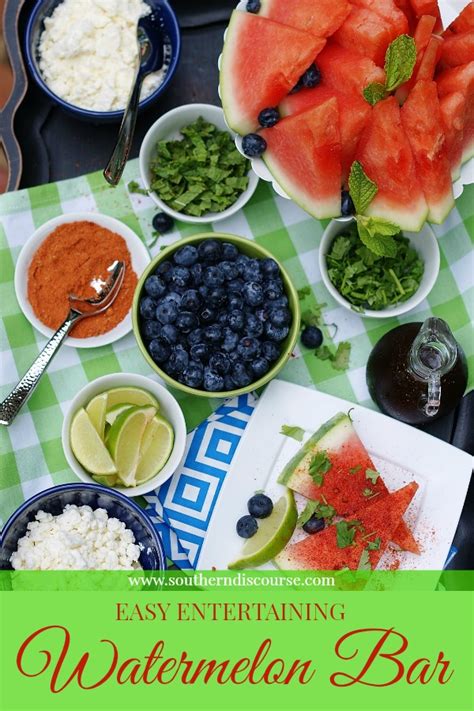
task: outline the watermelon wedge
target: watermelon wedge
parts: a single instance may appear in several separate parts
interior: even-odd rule
[[[385,19],[371,10],[353,5],[350,14],[338,30],[334,33],[333,38],[340,46],[369,58],[380,67],[384,66],[385,55],[388,46],[398,35],[396,29]]]
[[[443,68],[453,67],[468,63],[474,58],[474,29],[465,33],[459,34],[453,34],[449,37],[445,37],[443,45],[441,49],[440,62],[440,67]]]
[[[352,544],[342,541],[340,543],[346,543],[345,547],[338,546],[338,532],[339,524],[330,525],[320,533],[308,536],[299,542],[287,545],[275,560],[279,568],[285,570],[340,570],[347,567],[352,570],[358,569],[363,551],[367,549],[371,568],[375,569],[410,503],[418,488],[417,484],[413,482],[381,499],[376,500],[356,513],[353,519],[345,524],[357,523],[353,529],[355,533]],[[379,542],[379,547],[375,550],[368,550],[368,542]]]
[[[445,96],[440,99],[440,109],[443,121],[446,140],[446,148],[450,162],[452,179],[455,180],[459,179],[462,160],[463,148],[463,135],[466,100],[465,96],[460,92],[454,92]]]
[[[364,87],[373,82],[385,83],[385,72],[368,58],[359,55],[334,43],[328,43],[318,57],[318,66],[321,71],[324,83],[337,91],[345,93],[354,93],[361,98]]]
[[[411,91],[401,111],[402,123],[409,141],[415,159],[417,175],[420,181],[429,209],[428,220],[440,225],[454,205],[454,199],[452,187],[451,167],[448,156],[444,131],[444,125],[439,103],[436,83],[432,81],[418,81]]]
[[[318,106],[333,97],[337,98],[339,113],[339,123],[341,143],[342,180],[345,185],[347,180],[361,133],[370,118],[371,107],[365,100],[355,95],[345,95],[329,87],[323,83],[312,89],[303,89],[297,93],[288,95],[280,105],[280,115],[285,116],[300,113],[314,106]]]
[[[261,8],[258,14],[273,20],[311,33],[318,37],[327,37],[333,34],[344,21],[350,12],[351,6],[347,0],[310,0],[297,0],[297,2],[288,2],[288,0],[261,0]]]
[[[443,38],[433,34],[424,53],[419,67],[415,76],[415,82],[422,80],[432,80],[434,77],[436,66],[441,54],[443,42],[444,42]]]
[[[318,429],[286,466],[278,481],[311,500],[325,500],[336,509],[337,515],[344,516],[352,515],[355,511],[369,504],[371,500],[363,495],[369,488],[374,499],[384,497],[389,493],[380,475],[373,484],[367,477],[367,470],[376,471],[371,458],[357,434],[348,415],[340,412]],[[309,473],[313,456],[320,451],[325,452],[332,466],[324,476],[322,485],[318,485]],[[392,539],[401,549],[419,553],[419,548],[403,521]]]
[[[324,103],[299,114],[285,118],[271,128],[262,130],[261,134],[267,142],[267,148],[263,157],[272,174],[292,199],[310,214],[319,219],[333,216],[340,213],[341,190],[341,148],[339,126],[339,112],[336,98],[332,98]]]
[[[409,0],[394,0],[396,6],[403,12],[406,17],[408,21],[409,27],[409,34],[413,35],[417,23],[417,19],[414,13],[411,5]]]
[[[399,9],[393,0],[352,0],[352,4],[372,11],[389,22],[392,26],[397,35],[403,34],[409,32],[409,24],[406,16],[403,11]]]
[[[457,91],[461,92],[466,97],[466,103],[463,136],[463,150],[462,161],[465,162],[474,155],[474,61],[467,64],[445,70],[439,74],[436,78],[437,85],[440,98]]]
[[[409,0],[415,15],[419,17],[423,15],[431,15],[439,19],[440,14],[437,0]]]
[[[277,105],[293,87],[324,46],[326,40],[317,38],[307,33],[247,12],[233,11],[228,29],[222,56],[220,80],[220,93],[227,123],[232,129],[241,134],[246,134],[258,128],[258,115],[262,109]]]
[[[422,61],[424,54],[432,35],[436,22],[436,18],[428,15],[424,15],[419,18],[413,37],[415,42],[417,56],[414,68],[410,79],[399,87],[396,93],[397,98],[401,104],[405,101],[411,88],[415,84],[418,71]]]
[[[452,32],[457,33],[462,33],[466,32],[470,30],[474,30],[474,2],[470,2],[462,11],[459,15],[451,24],[448,29]]]
[[[366,173],[377,185],[378,192],[367,210],[367,214],[376,217],[388,219],[407,231],[419,231],[423,225],[428,214],[428,207],[416,173],[415,164],[411,148],[402,126],[399,105],[393,96],[377,103],[373,108],[370,121],[362,134],[355,156],[361,163]]]

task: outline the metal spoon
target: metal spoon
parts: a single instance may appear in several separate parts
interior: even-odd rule
[[[145,77],[149,74],[160,69],[163,64],[164,55],[163,44],[162,21],[161,15],[157,10],[153,10],[149,15],[140,18],[137,27],[138,55],[138,67],[128,103],[124,113],[116,144],[103,174],[108,183],[115,186],[119,182],[129,155],[134,133],[142,84]]]
[[[109,308],[116,298],[123,283],[125,272],[125,264],[119,260],[114,266],[113,270],[107,282],[97,296],[92,299],[80,299],[73,295],[69,296],[70,311],[66,319],[49,341],[18,384],[0,405],[0,425],[8,426],[12,423],[21,408],[31,395],[38,384],[41,377],[71,329],[78,321],[89,316],[100,314]]]

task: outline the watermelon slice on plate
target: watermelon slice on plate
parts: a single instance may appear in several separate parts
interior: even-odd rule
[[[396,93],[397,98],[401,104],[405,101],[410,90],[416,81],[416,77],[426,49],[431,38],[436,22],[436,18],[428,15],[422,15],[419,19],[413,36],[416,48],[416,60],[412,75],[410,79],[399,87]]]
[[[297,0],[297,2],[288,2],[288,0],[261,0],[260,15],[281,23],[309,32],[319,37],[327,37],[333,34],[342,24],[350,12],[351,6],[347,0],[308,0]]]
[[[420,80],[433,80],[436,68],[442,50],[443,38],[433,34],[424,53],[420,64],[414,77],[414,84]]]
[[[465,96],[466,102],[463,137],[463,149],[462,162],[465,162],[474,156],[474,61],[467,64],[445,70],[439,74],[436,78],[438,89],[438,93],[441,98],[451,93],[459,91]]]
[[[318,57],[317,64],[321,71],[324,83],[337,91],[345,93],[355,93],[360,98],[364,89],[369,83],[376,82],[385,83],[385,72],[370,59],[359,55],[332,42],[328,42]]]
[[[410,503],[418,488],[417,483],[413,482],[404,487],[370,504],[356,513],[353,519],[329,526],[319,533],[311,535],[296,543],[289,543],[276,558],[275,561],[279,568],[285,570],[340,570],[344,568],[355,570],[359,568],[363,552],[367,550],[371,569],[375,569]],[[340,538],[338,534],[345,533],[348,529],[354,532],[352,544],[348,538]],[[378,546],[375,550],[368,550],[369,541]]]
[[[323,83],[313,89],[303,89],[297,93],[288,95],[280,105],[280,112],[282,116],[286,116],[296,114],[325,102],[329,99],[335,97],[338,103],[339,115],[339,123],[341,142],[342,182],[346,184],[360,136],[370,117],[371,107],[365,100],[354,95],[346,95],[331,88]]]
[[[409,32],[409,24],[406,16],[403,11],[399,9],[393,0],[352,0],[352,4],[372,11],[389,22],[392,26],[397,35],[404,34]]]
[[[454,92],[445,96],[440,99],[440,109],[443,121],[446,140],[446,147],[451,168],[452,179],[457,180],[460,175],[462,161],[463,147],[463,137],[466,97],[460,92]]]
[[[454,199],[452,185],[451,167],[448,155],[445,137],[443,120],[439,103],[436,83],[432,81],[418,81],[411,91],[401,111],[402,123],[412,149],[416,165],[416,172],[422,186],[429,209],[428,220],[440,225],[454,205]]]
[[[451,34],[451,36],[445,36],[443,45],[441,49],[440,64],[441,68],[453,67],[468,63],[474,58],[474,29],[465,33],[459,34]]]
[[[381,67],[384,65],[385,56],[388,45],[398,36],[398,32],[389,21],[372,11],[362,7],[353,6],[349,15],[342,25],[333,35],[333,40],[346,49],[353,51],[372,60],[375,64]]]
[[[340,412],[318,429],[286,466],[278,480],[282,484],[312,500],[324,500],[334,507],[337,515],[344,516],[351,515],[362,507],[370,504],[371,500],[367,494],[375,499],[386,497],[388,491],[381,476],[375,477],[375,468],[369,454],[357,434],[348,415]],[[325,452],[331,464],[330,469],[324,474],[322,484],[318,484],[310,474],[311,463],[316,452]],[[404,550],[419,552],[416,542],[403,521],[391,539]],[[376,482],[366,476],[368,471],[373,472],[372,477]]]
[[[236,10],[232,14],[226,37],[222,56],[220,80],[220,93],[227,123],[232,129],[241,134],[246,134],[258,128],[258,115],[262,109],[276,106],[293,87],[324,46],[326,40],[317,38],[312,35],[253,14]]]
[[[324,103],[299,114],[285,118],[273,127],[260,131],[267,144],[263,158],[270,171],[282,187],[292,199],[310,214],[319,219],[330,217],[340,212],[341,188],[341,148],[339,126],[339,112],[336,98],[332,98]]]
[[[450,31],[456,33],[462,33],[466,32],[470,30],[474,30],[474,2],[470,2],[461,12],[457,18],[452,22],[448,29]]]

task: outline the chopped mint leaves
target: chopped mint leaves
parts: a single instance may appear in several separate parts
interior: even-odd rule
[[[361,526],[359,521],[343,521],[336,523],[337,546],[340,548],[345,548],[350,546],[353,544],[357,528]]]
[[[359,562],[358,566],[358,570],[372,570],[371,566],[369,552],[366,548],[362,552]]]
[[[286,425],[282,425],[280,432],[280,434],[294,439],[299,442],[303,440],[305,432],[301,427],[295,426]]]
[[[362,215],[367,209],[378,191],[377,185],[365,174],[363,167],[359,161],[354,161],[351,167],[349,179],[349,187],[350,195],[353,201],[357,214]]]
[[[379,101],[387,97],[386,89],[384,84],[377,82],[373,82],[363,89],[363,95],[367,102],[373,106]]]
[[[311,290],[309,286],[306,286],[296,291],[298,295],[299,300],[304,300],[305,297],[310,295],[311,294]]]
[[[297,527],[303,527],[315,513],[318,507],[319,503],[318,501],[308,501],[304,509],[299,516],[297,520]]]
[[[144,195],[148,196],[149,192],[145,189],[140,187],[139,183],[137,181],[131,180],[127,185],[127,186],[129,193],[132,193]]]
[[[410,78],[413,72],[415,65],[417,52],[414,38],[407,35],[400,35],[388,46],[385,58],[386,90],[389,92],[393,91]]]
[[[303,326],[308,327],[312,326],[315,327],[320,327],[323,323],[322,311],[326,304],[325,302],[321,304],[317,304],[313,306],[309,309],[303,312],[301,319]]]
[[[332,468],[332,464],[327,455],[327,451],[319,451],[314,454],[310,463],[309,472],[310,475],[317,486],[322,486],[324,482],[324,475]]]
[[[339,343],[334,353],[326,344],[315,350],[316,357],[320,360],[329,360],[333,368],[336,370],[344,371],[349,367],[349,363],[351,350],[351,343],[344,341]]]
[[[371,497],[374,493],[374,491],[373,490],[369,488],[365,488],[363,491],[363,496],[366,497]]]
[[[365,475],[367,480],[371,480],[372,484],[376,484],[377,481],[381,474],[377,471],[369,468],[370,469],[366,469]]]
[[[380,550],[381,543],[381,539],[382,538],[378,537],[373,541],[369,542],[367,548],[369,551],[372,550]]]
[[[349,474],[353,475],[354,474],[361,470],[361,465],[356,465],[356,466],[349,468]]]

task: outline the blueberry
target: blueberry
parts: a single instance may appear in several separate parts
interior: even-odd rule
[[[181,301],[181,305],[184,310],[189,311],[195,312],[199,310],[202,300],[200,295],[198,291],[194,289],[188,289],[183,293]]]
[[[243,337],[239,342],[237,348],[237,352],[240,357],[247,361],[253,360],[255,358],[260,354],[260,346],[259,342],[256,338],[248,337]]]
[[[199,326],[199,321],[197,315],[192,312],[186,311],[181,311],[178,315],[176,319],[176,326],[178,330],[186,335]]]
[[[217,317],[216,322],[223,327],[227,326],[228,320],[228,315],[227,311],[223,310],[218,313]]]
[[[174,225],[174,221],[172,217],[163,212],[160,212],[155,214],[152,220],[152,225],[154,229],[161,234],[172,230]]]
[[[273,325],[277,327],[288,326],[291,322],[291,314],[289,310],[283,307],[278,307],[271,310],[270,315],[270,320]]]
[[[166,303],[173,302],[178,306],[180,305],[182,300],[182,296],[175,291],[172,291],[162,298],[161,303]]]
[[[145,281],[144,285],[144,289],[149,296],[153,298],[158,299],[163,296],[167,292],[167,288],[166,284],[163,279],[156,275],[150,275]]]
[[[155,274],[163,279],[166,283],[170,283],[172,271],[173,270],[173,266],[171,262],[166,260],[159,264],[155,270]]]
[[[139,309],[140,311],[140,315],[145,319],[155,319],[156,313],[157,302],[149,296],[141,298],[140,303]]]
[[[280,119],[280,114],[277,108],[265,108],[259,113],[258,118],[258,122],[262,127],[267,128],[274,126]]]
[[[203,376],[204,370],[202,364],[194,361],[190,361],[183,374],[183,380],[185,384],[189,387],[196,388],[200,388],[203,383]]]
[[[260,157],[263,154],[267,147],[267,143],[263,137],[255,133],[251,133],[244,136],[242,140],[242,149],[244,153],[247,157],[254,158]]]
[[[206,307],[200,312],[199,316],[202,323],[207,324],[213,323],[215,320],[217,315],[215,310],[208,307]]]
[[[225,276],[221,268],[216,265],[205,268],[203,276],[203,281],[206,286],[210,288],[214,288],[223,285],[225,281]]]
[[[265,297],[270,300],[274,300],[278,298],[282,295],[283,291],[283,285],[280,279],[270,279],[266,284],[264,290]]]
[[[258,306],[262,303],[264,299],[264,295],[262,287],[258,282],[253,281],[249,281],[244,283],[242,293],[245,303],[251,306]]]
[[[191,275],[191,281],[194,286],[199,286],[202,282],[203,268],[201,263],[197,263],[192,265],[190,269]]]
[[[229,310],[242,310],[244,305],[244,303],[242,297],[235,293],[232,293],[228,300],[228,304]]]
[[[201,284],[198,288],[198,292],[204,302],[207,298],[209,293],[209,288],[203,284]]]
[[[305,532],[309,534],[314,534],[324,529],[325,525],[325,522],[323,518],[318,518],[314,513],[309,520],[302,527]]]
[[[174,323],[178,315],[178,306],[175,301],[167,301],[163,300],[156,308],[156,318],[163,324],[167,324]]]
[[[245,365],[242,361],[237,361],[234,365],[231,373],[231,377],[235,387],[240,388],[245,387],[251,383],[253,379],[249,373]]]
[[[226,292],[223,287],[216,287],[211,289],[208,295],[207,299],[210,306],[214,308],[218,308],[224,306],[227,300],[227,296]]]
[[[272,513],[273,509],[273,503],[271,499],[264,494],[260,493],[255,495],[250,498],[247,505],[249,513],[256,518],[266,518]]]
[[[261,260],[260,265],[261,270],[265,276],[269,277],[273,277],[278,276],[280,272],[279,267],[277,263],[274,259],[268,258],[264,258],[266,259]]]
[[[263,332],[263,323],[256,315],[252,313],[247,313],[245,319],[245,335],[252,337],[260,337]]]
[[[346,217],[355,214],[356,210],[352,199],[348,190],[342,190],[341,195],[341,215]]]
[[[164,341],[170,345],[175,345],[178,341],[178,329],[172,324],[166,324],[162,326],[160,335],[163,341]]]
[[[229,327],[225,327],[223,332],[224,338],[221,347],[223,351],[229,354],[235,351],[239,340],[239,335],[233,331]]]
[[[230,374],[228,374],[224,376],[224,387],[226,391],[230,391],[234,390],[234,384],[232,378]]]
[[[225,353],[219,352],[215,352],[211,357],[209,361],[209,365],[210,369],[218,374],[223,375],[227,374],[230,368],[231,364],[229,359]]]
[[[228,318],[228,324],[232,331],[239,333],[243,330],[245,320],[243,312],[238,310],[234,310],[229,313]]]
[[[263,282],[263,276],[261,270],[260,261],[256,259],[249,259],[248,261],[239,266],[239,270],[244,281],[252,281]]]
[[[207,362],[209,358],[210,354],[210,350],[209,345],[203,342],[199,342],[192,345],[190,349],[190,353],[191,357],[194,361],[198,361]]]
[[[260,0],[248,0],[246,7],[247,12],[257,14],[260,10],[261,5]]]
[[[276,299],[274,299],[270,302],[270,306],[273,308],[278,307],[287,307],[289,303],[287,296],[283,294],[284,295],[282,295]]]
[[[239,254],[238,250],[236,246],[230,243],[222,243],[222,256],[224,260],[234,261],[238,258]]]
[[[186,287],[190,280],[191,274],[188,268],[179,265],[174,267],[172,272],[171,279],[172,283],[177,287]]]
[[[265,333],[267,338],[272,341],[279,342],[283,341],[288,335],[289,331],[289,326],[284,326],[278,327],[273,325],[270,321],[267,321],[265,325]]]
[[[263,323],[265,323],[270,317],[271,309],[268,304],[261,307],[260,307],[255,310],[255,316]]]
[[[148,349],[151,356],[154,361],[159,364],[163,363],[169,359],[170,355],[170,348],[168,344],[158,338],[152,340],[149,345]]]
[[[270,367],[270,362],[266,357],[260,356],[253,361],[251,365],[252,371],[256,378],[260,378],[264,376],[269,371]]]
[[[244,281],[241,279],[237,278],[229,282],[226,287],[228,292],[231,294],[237,294],[241,295],[242,290],[244,285]]]
[[[200,260],[210,264],[216,263],[219,259],[222,253],[222,249],[220,244],[217,240],[211,239],[207,239],[200,243],[198,247],[198,252]]]
[[[196,328],[189,333],[187,337],[187,340],[190,345],[193,345],[197,343],[203,342],[204,338],[204,332],[202,328]]]
[[[312,326],[307,326],[302,332],[301,336],[301,340],[304,346],[308,348],[314,349],[320,347],[323,341],[323,336],[322,332],[318,327]]]
[[[241,538],[248,539],[254,536],[258,529],[258,525],[257,521],[253,516],[249,515],[245,515],[238,520],[236,525],[236,529],[237,533]]]
[[[236,260],[236,263],[239,268],[242,267],[250,261],[250,257],[244,254],[239,254]]]
[[[204,333],[206,340],[210,342],[215,344],[221,342],[223,339],[223,331],[222,327],[218,324],[211,324],[204,329]]]
[[[215,392],[224,391],[224,378],[209,368],[205,368],[204,373],[204,389],[208,391]]]
[[[271,362],[275,361],[279,358],[280,354],[280,349],[278,345],[274,342],[270,341],[266,341],[262,343],[261,350],[262,354],[265,358]]]
[[[181,345],[177,345],[172,348],[170,357],[169,357],[167,365],[168,371],[169,373],[179,375],[183,374],[188,365],[189,361],[189,354]]]
[[[156,338],[160,335],[161,329],[161,325],[158,321],[154,320],[146,320],[143,324],[141,330],[141,334],[145,340],[151,340]]]
[[[219,264],[221,270],[224,275],[226,281],[231,281],[239,276],[239,270],[238,266],[234,262],[228,261],[224,261]]]
[[[313,62],[305,72],[300,79],[304,88],[313,88],[318,85],[321,81],[321,73],[318,67]]]
[[[186,245],[178,249],[174,254],[174,262],[178,265],[186,267],[190,267],[197,262],[198,258],[198,252],[197,248],[191,245]]]

